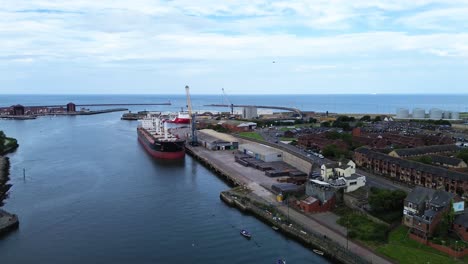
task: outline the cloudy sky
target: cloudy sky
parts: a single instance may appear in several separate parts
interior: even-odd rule
[[[59,93],[63,94],[94,93],[134,93],[169,94],[184,93],[184,85],[189,84],[193,93],[221,94],[221,87],[231,94],[266,93],[276,94],[359,93],[468,93],[468,0],[395,0],[391,1],[331,0],[136,0],[129,1],[105,0],[0,0],[0,93]]]

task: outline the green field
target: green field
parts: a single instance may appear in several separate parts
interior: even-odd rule
[[[407,235],[408,230],[406,227],[400,226],[389,234],[388,244],[377,247],[378,252],[398,261],[398,263],[404,264],[406,263],[410,264],[417,263],[429,263],[434,264],[438,263],[442,264],[459,263],[468,263],[467,260],[456,260],[453,258],[428,246],[419,243],[411,239]]]
[[[292,141],[296,140],[297,142],[297,139],[296,138],[292,138],[282,137],[281,136],[280,141]]]
[[[256,132],[242,132],[240,133],[239,134],[239,135],[245,137],[254,139],[264,141],[264,139],[261,135]]]

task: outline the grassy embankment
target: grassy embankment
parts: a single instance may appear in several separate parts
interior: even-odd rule
[[[362,243],[382,254],[396,261],[401,264],[426,263],[432,263],[451,264],[468,263],[468,256],[462,260],[458,260],[426,245],[417,242],[409,238],[408,234],[408,230],[405,226],[400,226],[387,234],[389,227],[372,221],[364,215],[358,213],[346,208],[339,208],[334,212],[341,216],[337,223],[343,226],[348,226],[349,237]]]
[[[264,139],[261,135],[256,132],[242,132],[238,134],[243,137],[250,138],[257,140],[264,141]]]
[[[397,261],[402,264],[409,263],[429,263],[434,264],[438,263],[442,264],[459,263],[468,263],[468,258],[466,257],[462,260],[457,260],[441,252],[426,245],[416,242],[408,237],[408,228],[401,226],[389,233],[388,243],[377,247],[377,251]]]

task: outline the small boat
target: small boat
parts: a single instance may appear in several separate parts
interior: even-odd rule
[[[323,256],[324,254],[324,252],[317,249],[313,249],[313,252],[319,255]]]
[[[246,230],[241,230],[240,233],[241,235],[249,239],[251,238],[251,236],[250,232],[249,232]]]
[[[280,229],[276,226],[272,226],[272,229],[276,231],[278,231]]]
[[[286,264],[286,261],[283,259],[278,259],[277,262],[277,264]]]

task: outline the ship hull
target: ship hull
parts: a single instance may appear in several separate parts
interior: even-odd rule
[[[171,142],[167,143],[167,142],[161,144],[171,145],[173,146],[165,146],[168,147],[177,148],[177,150],[175,151],[163,151],[159,150],[149,142],[148,141],[142,133],[142,132],[138,131],[138,140],[142,146],[143,146],[147,153],[151,155],[153,158],[160,159],[183,159],[185,156],[185,151],[184,142]]]

